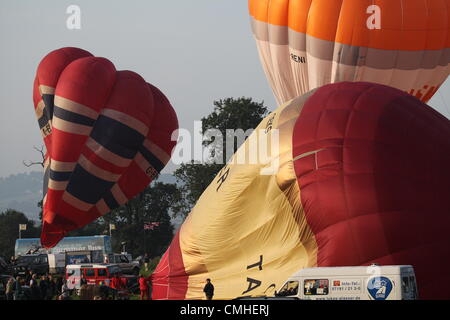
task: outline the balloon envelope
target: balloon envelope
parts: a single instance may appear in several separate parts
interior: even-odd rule
[[[388,85],[409,93],[427,103],[447,78],[449,73],[450,53],[450,0],[425,1],[421,0],[385,0],[379,1],[363,0],[248,0],[253,32],[264,69],[279,104],[283,103],[309,91],[327,84],[344,81],[366,81]]]
[[[178,127],[177,117],[167,98],[155,87],[149,84],[139,75],[131,71],[117,71],[112,63],[105,58],[95,57],[88,52],[77,48],[63,48],[49,53],[41,62],[38,68],[34,85],[34,100],[36,113],[47,150],[45,165],[42,242],[45,247],[53,247],[69,231],[82,227],[126,202],[143,190],[168,162],[175,143],[170,137]]]
[[[384,265],[414,265],[420,298],[450,298],[449,290],[435,290],[450,285],[450,187],[450,121],[414,97],[397,89],[377,84],[343,82],[324,86],[281,106],[264,119],[202,195],[182,226],[153,274],[153,299],[202,299],[205,280],[210,277],[215,287],[215,299],[228,299],[248,295],[270,295],[291,275],[302,268],[324,266],[356,266],[376,263]],[[260,146],[267,141],[268,156],[263,158]],[[251,162],[251,155],[259,154],[258,161]]]

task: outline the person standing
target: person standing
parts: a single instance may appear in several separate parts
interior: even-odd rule
[[[148,281],[141,273],[139,280],[140,296],[140,300],[148,300],[149,290]]]
[[[48,286],[47,291],[46,300],[53,300],[53,298],[56,293],[56,285],[55,280],[52,275],[49,275],[48,278]]]
[[[11,277],[8,281],[6,285],[5,296],[6,294],[6,300],[14,300],[14,295],[15,281],[13,277]]]
[[[87,285],[87,281],[85,277],[83,272],[81,273],[80,282],[80,287],[84,285]]]
[[[59,296],[59,300],[69,300],[70,298],[70,291],[69,289],[66,281],[64,281],[61,288],[61,295]]]
[[[32,272],[31,270],[28,270],[25,277],[25,285],[30,286],[30,282],[32,278],[33,273]]]
[[[22,298],[22,291],[21,282],[20,284],[21,279],[18,275],[15,282],[14,296],[14,300],[21,300]]]
[[[113,277],[110,284],[110,288],[112,289],[113,300],[115,300],[118,295],[119,292],[122,287],[121,279],[119,277],[117,273],[113,276]]]
[[[32,278],[30,281],[31,295],[32,300],[40,300],[41,298],[41,294],[39,284],[38,286],[37,275],[33,273]]]
[[[149,258],[147,253],[145,253],[144,257],[144,261],[145,271],[148,271],[149,263]]]
[[[46,276],[42,276],[40,282],[39,281],[39,286],[41,297],[41,299],[45,300],[47,299],[47,295],[49,287],[47,278]]]
[[[60,277],[56,277],[55,290],[57,291],[55,292],[56,296],[62,295],[61,294],[62,292],[63,280],[62,276],[58,276]]]
[[[205,294],[207,300],[212,300],[214,293],[214,288],[213,284],[212,284],[210,279],[208,278],[206,281],[206,285],[205,285],[203,290]]]

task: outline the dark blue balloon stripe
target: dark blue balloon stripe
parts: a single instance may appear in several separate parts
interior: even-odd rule
[[[66,110],[59,107],[55,105],[53,113],[55,117],[70,122],[78,124],[92,127],[94,125],[95,121],[95,120],[85,116]]]
[[[78,164],[70,178],[70,181],[67,187],[67,191],[72,195],[78,199],[84,202],[95,205],[101,198],[101,196],[111,189],[115,182],[112,182],[101,179],[93,175],[87,171]]]
[[[105,148],[121,157],[128,159],[134,159],[145,138],[144,136],[137,131],[118,121],[100,114],[93,129],[90,137]]]

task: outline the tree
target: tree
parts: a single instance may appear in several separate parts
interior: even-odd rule
[[[189,213],[201,195],[211,182],[223,166],[237,150],[243,141],[238,141],[230,135],[229,129],[234,130],[240,129],[244,131],[256,128],[268,113],[267,107],[264,106],[264,102],[258,103],[249,98],[242,97],[237,99],[229,98],[222,100],[214,101],[214,111],[210,114],[202,119],[202,134],[204,134],[210,129],[216,129],[220,131],[223,137],[221,149],[213,148],[210,152],[210,159],[222,159],[221,163],[212,163],[198,164],[193,162],[182,164],[174,173],[178,183],[181,196],[180,201],[174,205],[174,210],[175,214],[185,216]],[[226,143],[232,139],[233,143],[231,152],[224,152],[227,147]],[[212,139],[202,143],[207,147],[216,142]],[[219,156],[215,152],[220,152]]]
[[[42,147],[39,149],[35,146],[34,145],[34,149],[38,152],[40,153],[42,161],[23,161],[23,163],[26,167],[30,167],[36,165],[40,165],[43,169],[44,167],[45,159],[45,155],[44,146],[40,146]]]
[[[134,255],[141,255],[147,252],[150,257],[159,256],[165,251],[173,237],[173,227],[171,223],[170,212],[170,208],[173,203],[179,202],[180,194],[176,185],[157,182],[148,187],[140,194],[119,208],[114,210],[109,214],[102,218],[104,227],[112,223],[116,225],[116,230],[113,234],[113,249],[120,250],[121,243],[125,241],[127,250]],[[144,230],[144,223],[157,222],[160,224],[152,230]]]
[[[23,213],[10,209],[0,214],[0,256],[5,256],[3,257],[8,258],[14,255],[14,248],[16,239],[18,239],[19,235],[19,224],[26,224],[27,229],[21,232],[22,238],[32,238],[39,237],[39,229],[35,227],[35,223],[27,218]]]

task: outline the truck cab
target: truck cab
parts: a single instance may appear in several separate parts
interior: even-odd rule
[[[132,258],[131,254],[125,253],[122,253],[118,254],[111,254],[105,255],[105,261],[103,262],[116,264],[119,266],[123,273],[128,274],[138,275],[140,271],[140,266],[138,262],[132,260]]]
[[[415,275],[413,267],[409,265],[389,266],[383,266],[373,265],[365,267],[364,266],[352,267],[329,267],[307,268],[300,270],[289,278],[276,293],[276,297],[295,297],[302,300],[413,300],[418,299],[418,295]]]

